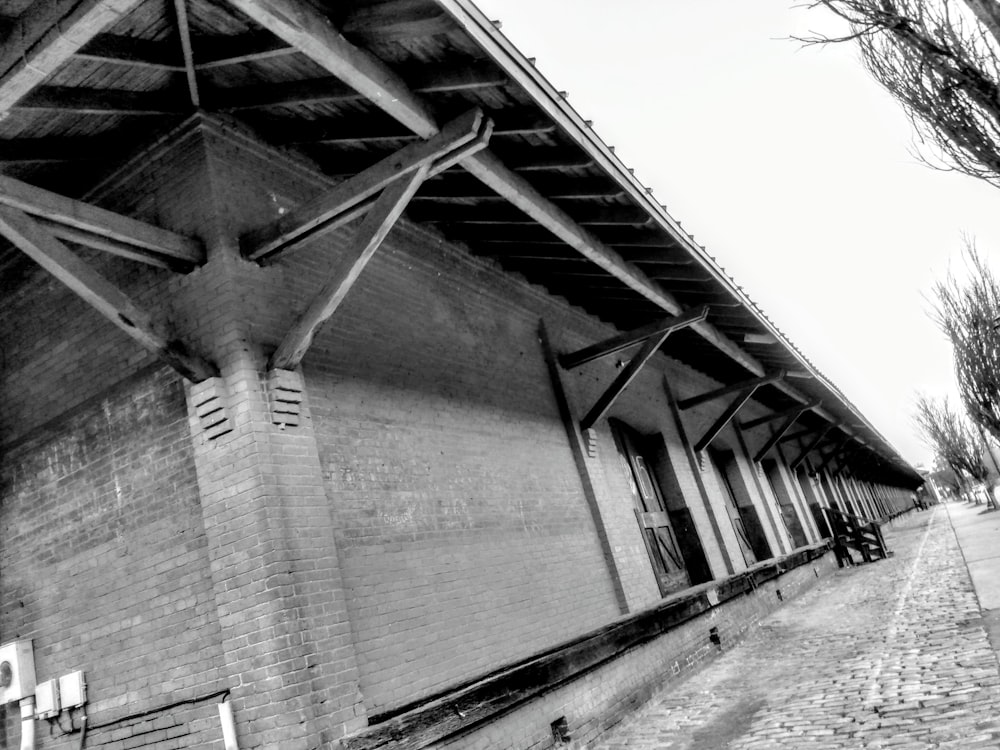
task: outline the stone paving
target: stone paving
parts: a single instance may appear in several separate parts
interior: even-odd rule
[[[841,570],[763,621],[759,630],[748,640],[684,682],[660,694],[589,746],[591,750],[645,749],[696,750],[734,750],[856,748],[877,749],[1000,748],[1000,670],[983,625],[977,599],[945,509],[938,506],[927,512],[911,513],[887,529],[887,543],[895,556],[872,564]]]

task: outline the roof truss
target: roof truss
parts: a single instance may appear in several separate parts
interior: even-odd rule
[[[402,176],[428,165],[427,176],[446,169],[475,151],[485,148],[492,131],[492,124],[477,108],[454,120],[435,136],[404,148],[312,200],[280,217],[274,222],[244,235],[240,240],[244,255],[251,260],[272,260],[279,254],[321,231],[327,231],[359,216],[385,187]]]
[[[84,0],[77,3],[33,2],[14,23],[0,44],[0,112],[6,112],[102,30],[138,5],[142,0]]]

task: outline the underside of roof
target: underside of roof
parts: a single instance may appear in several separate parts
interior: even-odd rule
[[[141,148],[198,112],[231,119],[264,141],[306,158],[332,179],[347,179],[475,107],[494,122],[488,150],[427,179],[407,207],[407,219],[434,229],[472,254],[487,258],[624,331],[707,304],[707,320],[671,335],[663,346],[665,353],[725,385],[786,371],[786,376],[758,389],[753,398],[778,413],[819,401],[798,420],[803,433],[833,424],[829,441],[850,437],[860,447],[858,470],[916,487],[922,481],[866,419],[800,353],[649,194],[591,127],[468,0],[345,0],[336,3],[287,0],[89,0],[70,3],[0,0],[0,174],[77,199]],[[1,287],[11,290],[34,264],[7,245],[0,252]]]

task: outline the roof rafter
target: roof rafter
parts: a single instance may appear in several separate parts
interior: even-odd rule
[[[17,18],[7,35],[0,43],[0,112],[6,112],[102,30],[132,10],[142,0],[84,0],[67,8],[65,3],[32,2],[23,14]]]
[[[124,90],[55,86],[40,86],[27,95],[13,106],[18,109],[62,111],[89,114],[144,115],[183,114],[190,111],[190,105],[179,98],[174,91],[159,91],[141,92]]]
[[[378,107],[422,138],[431,137],[439,131],[435,113],[429,104],[409,88],[398,74],[372,54],[354,45],[338,32],[326,17],[305,0],[230,0],[231,4],[257,23],[292,45],[332,74],[363,94]],[[464,160],[462,166],[498,194],[539,222],[564,242],[619,279],[635,292],[668,313],[680,314],[685,306],[640,270],[581,226],[522,177],[505,166],[488,148]],[[701,337],[752,375],[764,376],[765,367],[705,320],[692,327]],[[809,400],[786,383],[778,387],[787,395],[803,402]]]
[[[277,254],[297,244],[318,231],[330,229],[354,218],[367,208],[381,190],[401,176],[430,164],[429,174],[449,167],[457,160],[485,147],[490,137],[492,124],[479,109],[474,109],[445,126],[435,137],[410,145],[282,216],[275,221],[243,236],[240,240],[244,255],[251,260],[273,259]]]

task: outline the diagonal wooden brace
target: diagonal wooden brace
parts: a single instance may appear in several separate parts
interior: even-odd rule
[[[181,343],[166,336],[162,328],[113,284],[93,269],[23,211],[0,204],[0,233],[134,340],[167,362],[184,377],[196,383],[219,374],[215,366],[187,352]]]
[[[286,335],[268,363],[268,369],[294,370],[301,361],[321,325],[332,316],[385,238],[426,176],[430,166],[425,165],[396,181],[383,191],[359,227],[351,245],[338,255],[328,279],[301,317]]]
[[[477,108],[448,123],[436,136],[407,146],[304,204],[290,211],[272,223],[243,235],[241,245],[244,257],[256,261],[273,261],[277,255],[316,235],[342,225],[364,213],[382,190],[392,183],[425,166],[429,167],[428,177],[441,172],[486,146],[492,133],[492,122]]]
[[[729,405],[716,421],[711,425],[701,438],[693,446],[694,453],[699,453],[705,449],[736,415],[762,384],[755,383],[747,387],[745,387]]]
[[[818,447],[832,429],[837,426],[835,423],[826,423],[815,437],[789,465],[790,470],[794,472],[810,453]]]
[[[650,337],[666,333],[671,333],[701,321],[708,316],[709,306],[702,306],[675,317],[668,317],[656,322],[615,336],[572,353],[560,355],[559,360],[561,366],[567,370],[575,368],[604,356],[616,353],[646,340]]]
[[[787,418],[793,415],[799,416],[807,411],[820,406],[821,401],[817,400],[804,404],[799,404],[793,407],[780,412],[776,412],[759,418],[740,423],[739,426],[742,430],[748,430],[761,425],[774,421]]]
[[[677,405],[682,410],[686,410],[715,399],[734,393],[740,393],[749,388],[755,389],[761,386],[771,384],[782,380],[786,374],[784,370],[773,374],[736,383],[692,397],[678,401]]]
[[[821,456],[821,464],[814,470],[817,475],[822,471],[836,459],[837,459],[847,451],[849,442],[853,438],[849,435],[846,435],[838,442],[833,450],[825,456]]]
[[[647,336],[642,347],[596,402],[581,422],[581,430],[589,429],[607,414],[619,396],[635,378],[672,332],[704,318],[708,311],[708,307],[703,307],[674,319],[680,325],[673,325],[663,328],[661,323],[659,330],[653,335]]]
[[[768,453],[803,414],[811,409],[814,405],[818,405],[818,401],[810,405],[806,405],[794,410],[790,410],[786,412],[787,416],[785,422],[766,440],[764,444],[754,457],[754,463],[759,463],[764,457]]]
[[[29,184],[6,176],[0,176],[0,203],[31,215],[56,237],[157,266],[179,270],[190,270],[204,261],[204,250],[199,241]]]

